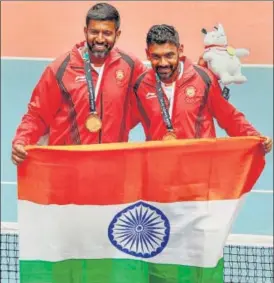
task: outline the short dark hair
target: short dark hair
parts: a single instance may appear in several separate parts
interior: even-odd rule
[[[99,3],[91,7],[87,14],[86,19],[86,26],[88,26],[90,21],[90,20],[109,21],[114,21],[115,23],[116,30],[118,30],[120,26],[120,15],[117,9],[113,6],[107,3]]]
[[[147,34],[146,42],[148,46],[152,44],[160,44],[171,43],[179,47],[180,44],[179,35],[176,29],[172,26],[164,24],[160,24],[162,25],[155,25],[151,27]]]

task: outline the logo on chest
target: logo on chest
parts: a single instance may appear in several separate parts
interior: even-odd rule
[[[186,88],[185,91],[186,96],[190,98],[194,97],[196,94],[196,88],[194,86],[190,86]]]
[[[86,81],[86,77],[84,76],[76,76],[75,81],[76,82],[82,82]]]
[[[124,80],[125,76],[125,74],[123,70],[117,70],[116,73],[116,80],[121,82],[122,81]]]
[[[146,94],[146,99],[148,99],[157,98],[157,97],[156,93],[150,93],[150,92]]]
[[[125,80],[126,76],[124,70],[120,69],[118,70],[116,70],[115,75],[116,84],[119,86],[123,86],[126,82],[126,78]]]
[[[194,103],[198,103],[200,101],[200,97],[201,96],[197,95],[197,89],[193,86],[190,86],[186,87],[186,88],[184,92],[185,94],[185,99],[186,103],[192,104]]]

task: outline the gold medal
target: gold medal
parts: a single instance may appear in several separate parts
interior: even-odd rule
[[[227,49],[228,54],[231,56],[235,56],[236,53],[234,48],[230,46],[228,46]]]
[[[168,131],[170,132],[167,132],[165,136],[163,138],[164,141],[172,140],[176,140],[177,139],[176,134],[172,131]]]
[[[102,125],[102,123],[100,119],[96,113],[93,113],[89,115],[87,119],[85,124],[87,129],[91,132],[97,132],[101,129]]]

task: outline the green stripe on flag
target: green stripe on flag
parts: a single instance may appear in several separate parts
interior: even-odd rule
[[[78,259],[57,262],[37,261],[20,261],[20,283],[223,283],[223,259],[220,260],[217,267],[213,268],[205,268],[184,266],[168,264],[162,264],[150,263],[137,260],[121,259],[94,259],[92,260]]]

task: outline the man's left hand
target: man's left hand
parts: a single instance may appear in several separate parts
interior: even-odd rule
[[[265,152],[265,153],[269,153],[272,149],[273,143],[272,139],[269,137],[267,137],[263,136],[262,138],[264,139],[263,144]]]

